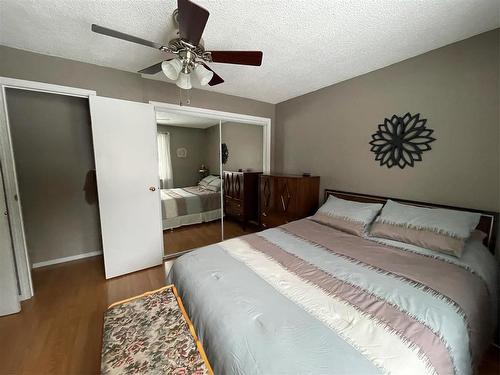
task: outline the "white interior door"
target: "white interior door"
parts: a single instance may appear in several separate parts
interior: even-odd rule
[[[99,200],[99,206],[102,234],[106,279],[161,264],[163,255],[163,236],[162,232],[156,133],[156,119],[153,105],[95,96],[91,96],[89,99],[90,105]]]
[[[19,295],[14,263],[14,258],[10,231],[9,227],[8,214],[5,199],[4,189],[2,176],[0,168],[0,316],[15,313],[20,311]]]

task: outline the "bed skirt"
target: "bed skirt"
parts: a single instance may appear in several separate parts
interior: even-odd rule
[[[217,209],[215,210],[192,214],[180,216],[175,217],[162,220],[163,230],[172,229],[187,225],[197,224],[217,220],[221,218],[221,209]]]

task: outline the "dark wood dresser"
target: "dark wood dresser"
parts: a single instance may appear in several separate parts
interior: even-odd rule
[[[258,223],[259,217],[258,195],[259,191],[259,177],[263,172],[245,172],[223,171],[224,185],[224,212],[226,217],[236,220],[246,225],[250,222]]]
[[[320,176],[314,176],[307,177],[294,175],[285,175],[271,174],[260,176],[259,190],[260,224],[262,228],[269,228],[277,226],[312,215],[318,209],[319,197],[319,190]]]

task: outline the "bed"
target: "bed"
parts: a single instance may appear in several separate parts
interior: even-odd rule
[[[213,191],[201,186],[193,186],[189,187],[168,189],[161,189],[160,193],[162,212],[162,220],[163,230],[176,228],[182,226],[217,220],[221,218],[221,195],[220,191]]]
[[[233,239],[195,250],[176,259],[167,278],[176,285],[216,374],[276,374],[291,373],[332,374],[367,374],[390,373],[419,374],[472,374],[491,338],[496,317],[496,280],[497,264],[489,250],[495,247],[496,213],[482,212],[478,228],[487,234],[486,238],[467,241],[464,254],[459,258],[395,241],[363,238],[334,229],[307,218],[261,232]],[[363,202],[381,202],[387,198],[326,190],[326,194]],[[416,205],[438,207],[417,202],[410,202]]]

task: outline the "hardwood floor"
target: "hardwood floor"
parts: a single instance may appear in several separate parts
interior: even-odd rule
[[[96,374],[100,372],[100,359],[103,319],[103,314],[111,303],[159,288],[165,284],[164,270],[162,266],[152,268],[109,280],[104,279],[103,261],[101,256],[33,270],[33,276],[35,295],[32,299],[22,303],[22,309],[20,313],[0,318],[0,374]]]
[[[249,225],[247,225],[244,230],[242,226],[240,223],[229,220],[225,220],[224,223],[224,238],[225,240],[247,234],[254,233],[260,230],[257,226]]]
[[[152,268],[109,280],[105,280],[102,257],[96,257],[33,270],[33,279],[36,290],[35,297],[22,303],[22,312],[0,318],[0,374],[97,374],[100,370],[100,356],[102,335],[103,315],[108,305],[114,302],[137,295],[149,290],[157,289],[165,284],[164,270],[162,266]],[[491,346],[478,372],[479,375],[500,374],[499,349]],[[238,229],[234,228],[233,235]]]
[[[221,220],[211,222],[191,225],[163,231],[164,241],[164,255],[168,256],[179,252],[196,248],[219,242],[220,242],[222,237],[221,232]],[[240,224],[229,220],[224,220],[224,239],[228,239],[246,234],[255,232],[258,228],[249,226],[244,230]]]

